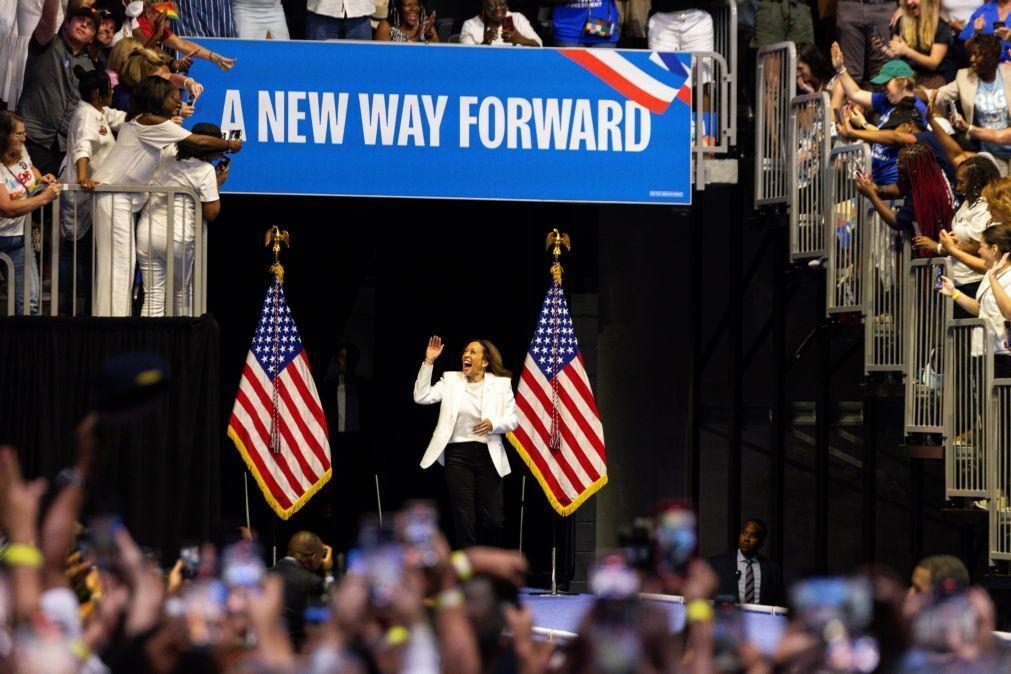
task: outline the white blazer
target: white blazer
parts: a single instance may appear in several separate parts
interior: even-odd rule
[[[433,367],[423,363],[419,371],[414,389],[414,402],[421,404],[432,404],[441,402],[439,417],[434,433],[419,465],[425,470],[436,462],[444,464],[444,451],[452,436],[465,392],[466,378],[460,371],[445,372],[440,380],[433,386],[431,382]],[[515,429],[518,425],[514,396],[510,379],[486,373],[484,379],[481,416],[492,422],[492,430],[487,437],[488,450],[495,468],[501,477],[508,475],[511,471],[502,440],[502,435]]]

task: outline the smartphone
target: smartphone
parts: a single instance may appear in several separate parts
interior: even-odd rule
[[[934,286],[936,290],[941,290],[943,282],[942,279],[942,267],[935,267],[935,282]]]
[[[870,582],[865,578],[824,577],[808,579],[795,584],[791,590],[791,598],[802,625],[815,634],[823,634],[826,626],[833,621],[837,621],[851,632],[859,632],[869,624],[873,613],[873,603]]]
[[[397,516],[395,522],[397,537],[402,544],[420,553],[422,566],[426,568],[432,568],[438,564],[438,554],[435,543],[438,530],[437,525],[437,514],[434,504],[428,501],[411,501]]]
[[[672,574],[681,576],[685,574],[687,565],[695,555],[697,542],[697,519],[693,510],[685,504],[671,503],[662,507],[656,514],[654,526],[654,539],[656,572],[661,578]]]
[[[88,530],[88,546],[93,556],[95,564],[104,569],[112,568],[118,562],[119,554],[119,547],[115,539],[115,535],[124,525],[122,519],[117,515],[106,515],[93,518],[89,523]]]
[[[241,140],[242,131],[239,129],[231,129],[228,134],[228,140]]]
[[[503,29],[504,31],[513,32],[515,31],[515,26],[513,18],[510,16],[506,16],[502,23]]]
[[[1004,21],[994,21],[992,24],[993,29],[995,30],[1003,28],[1005,28],[1006,25]]]
[[[183,576],[187,579],[192,579],[196,577],[200,561],[199,546],[194,545],[181,548],[180,553],[180,558],[183,562]]]
[[[229,167],[231,161],[231,157],[225,156],[220,159],[215,166],[216,173],[221,173]]]
[[[601,598],[615,600],[622,600],[636,595],[640,589],[640,582],[638,573],[629,565],[627,557],[619,550],[601,555],[590,575],[589,586],[594,595]]]
[[[265,573],[265,566],[255,545],[248,541],[240,541],[225,549],[223,557],[222,580],[230,587],[259,587]]]
[[[866,31],[869,37],[874,38],[881,40],[882,38],[879,32],[875,26],[871,25],[866,27]]]

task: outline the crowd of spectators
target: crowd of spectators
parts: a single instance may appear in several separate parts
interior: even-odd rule
[[[76,429],[77,460],[48,487],[45,479],[25,480],[14,448],[0,446],[0,672],[216,672],[327,673],[404,672],[503,673],[760,672],[783,671],[870,672],[1006,671],[1011,664],[1011,648],[995,634],[995,607],[985,591],[972,585],[964,564],[952,556],[928,557],[917,565],[908,584],[886,569],[868,566],[846,576],[801,578],[784,590],[780,568],[758,554],[767,532],[759,519],[746,521],[735,550],[707,561],[697,558],[697,522],[684,504],[662,504],[650,520],[636,520],[645,536],[624,537],[625,546],[601,553],[588,581],[595,595],[573,635],[549,641],[537,630],[523,591],[529,567],[521,552],[478,546],[453,552],[438,528],[434,508],[423,502],[408,503],[388,529],[366,517],[344,569],[338,568],[334,551],[313,531],[292,534],[284,554],[270,565],[255,531],[242,527],[221,534],[217,543],[182,547],[175,562],[139,543],[114,513],[85,513],[91,477],[110,429],[108,419],[91,412]],[[785,600],[791,613],[773,628],[747,619],[737,604],[777,604]],[[683,620],[671,621],[669,610],[647,598],[656,592],[684,597]]]

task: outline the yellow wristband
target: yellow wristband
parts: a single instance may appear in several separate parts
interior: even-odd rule
[[[91,655],[91,651],[81,639],[75,639],[69,643],[69,648],[78,660],[82,662],[87,661]]]
[[[692,600],[687,606],[686,611],[686,619],[688,623],[699,622],[706,622],[712,620],[714,616],[714,610],[712,606],[708,601],[700,599]]]
[[[468,582],[473,576],[473,567],[464,551],[454,551],[451,556],[451,562],[459,578],[463,582]]]
[[[951,298],[953,301],[957,299],[957,297],[961,294],[959,290],[956,289],[951,296]]]
[[[43,561],[43,557],[40,551],[35,546],[24,544],[11,544],[5,550],[3,556],[3,562],[8,566],[24,566],[34,568],[41,568]]]
[[[395,647],[407,642],[410,637],[410,632],[406,627],[397,625],[392,627],[386,632],[385,641],[387,645]]]

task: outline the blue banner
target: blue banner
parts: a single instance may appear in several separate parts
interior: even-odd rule
[[[206,87],[187,126],[198,121],[218,122],[223,130],[240,129],[246,145],[233,161],[224,193],[249,193],[666,204],[691,203],[691,114],[690,55],[644,51],[478,47],[373,43],[227,40],[203,40],[199,43],[238,61],[226,74],[204,60],[196,63],[190,74]]]

